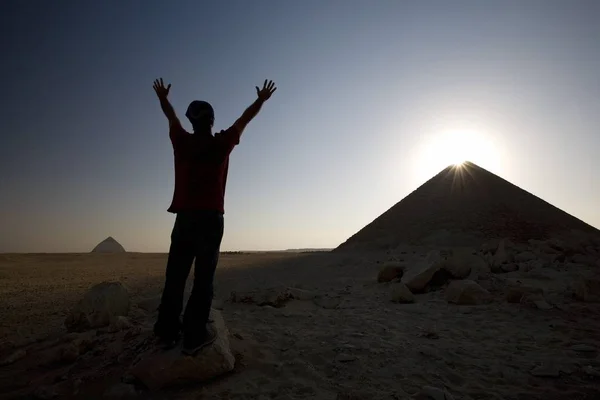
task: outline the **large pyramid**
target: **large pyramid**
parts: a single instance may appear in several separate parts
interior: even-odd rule
[[[99,243],[92,251],[94,253],[121,253],[126,252],[122,245],[117,242],[114,238],[108,236],[108,238]]]
[[[544,239],[577,231],[600,235],[600,231],[532,194],[472,163],[468,162],[458,166],[451,166],[443,170],[340,245],[336,250],[376,251],[396,248],[402,244],[421,245],[428,244],[470,246],[477,245],[492,238],[509,238],[516,243],[525,242],[530,239]]]

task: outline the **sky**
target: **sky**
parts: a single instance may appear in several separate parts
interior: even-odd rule
[[[187,129],[192,129],[183,115],[190,100],[209,100],[216,110],[215,130],[228,128],[256,98],[255,86],[271,78],[279,88],[247,128],[231,156],[225,206],[225,231],[221,250],[263,250],[335,247],[455,160],[468,159],[596,227],[600,227],[600,1],[527,0],[447,1],[354,0],[260,1],[170,1],[8,0],[0,2],[2,94],[0,102],[0,252],[86,252],[111,235],[129,251],[167,252],[175,216],[167,212],[174,185],[173,153],[164,118],[152,88],[153,79],[162,77],[172,85],[170,99]]]

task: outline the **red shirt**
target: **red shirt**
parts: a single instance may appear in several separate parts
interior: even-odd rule
[[[173,199],[168,211],[174,213],[185,211],[210,210],[224,213],[224,199],[229,161],[229,155],[235,146],[239,144],[240,134],[239,130],[234,127],[219,132],[214,135],[208,134],[191,134],[184,130],[180,123],[173,123],[170,128],[170,137],[174,152],[175,182]]]

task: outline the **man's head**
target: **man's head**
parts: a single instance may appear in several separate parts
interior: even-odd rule
[[[190,103],[187,110],[185,115],[190,121],[195,129],[209,129],[213,127],[214,121],[214,111],[212,107],[208,102],[204,101],[195,100]]]

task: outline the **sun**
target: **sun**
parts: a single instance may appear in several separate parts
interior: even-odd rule
[[[457,129],[443,131],[423,138],[415,157],[416,162],[415,167],[419,180],[427,180],[448,166],[462,166],[468,161],[479,165],[483,167],[487,166],[493,168],[499,164],[499,153],[497,148],[488,136],[481,132],[470,130],[463,130]]]

